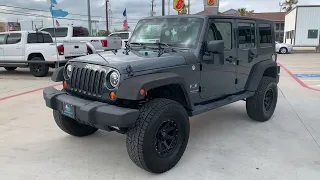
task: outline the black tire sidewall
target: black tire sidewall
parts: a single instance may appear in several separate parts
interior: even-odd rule
[[[266,119],[269,119],[273,114],[276,108],[278,97],[278,88],[276,83],[274,82],[270,82],[264,92],[264,95],[262,100],[263,112],[264,115]],[[264,99],[266,94],[269,89],[272,89],[273,93],[273,97],[272,104],[269,110],[270,111],[266,111],[265,107],[264,106]]]
[[[34,67],[40,65],[38,64],[34,64],[30,63],[29,66],[30,71],[32,74],[33,75],[36,77],[42,77],[47,75],[49,70],[49,66],[45,64],[41,64],[41,68],[40,66],[41,72],[36,72],[36,67]],[[35,57],[30,60],[34,61],[44,61],[44,59],[40,57]]]
[[[143,151],[145,162],[148,168],[152,171],[158,171],[159,167],[163,167],[167,166],[171,167],[175,166],[182,156],[186,148],[188,142],[189,136],[189,120],[187,120],[184,114],[179,111],[179,108],[171,109],[167,108],[159,112],[158,116],[154,117],[153,123],[151,123],[147,129],[144,141],[143,147]],[[178,133],[178,140],[177,145],[173,153],[167,157],[161,158],[157,153],[154,146],[156,139],[155,137],[158,130],[162,123],[169,119],[173,119],[177,125],[179,130]]]

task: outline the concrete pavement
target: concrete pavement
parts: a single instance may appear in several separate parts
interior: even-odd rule
[[[173,179],[258,180],[307,180],[318,180],[320,176],[320,110],[320,93],[303,87],[298,83],[287,73],[282,71],[279,87],[279,99],[276,111],[272,119],[265,123],[254,122],[247,117],[245,110],[245,102],[238,102],[195,117],[191,119],[191,131],[189,143],[184,155],[176,167],[166,173],[159,175],[154,175],[144,171],[133,164],[127,154],[125,144],[125,135],[100,131],[91,136],[83,138],[77,138],[69,136],[61,131],[54,122],[51,110],[45,107],[41,91],[34,92],[7,99],[0,102],[0,180],[23,180],[60,180],[64,179],[73,180],[140,179],[164,179],[168,180]],[[9,78],[4,82],[11,84],[20,83],[19,87],[25,87],[32,82],[13,80]],[[41,86],[51,82],[46,79],[40,82]],[[285,62],[280,58],[280,62]]]

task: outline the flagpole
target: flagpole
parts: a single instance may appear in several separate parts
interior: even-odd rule
[[[58,54],[59,54],[57,47],[59,46],[57,46],[56,33],[56,29],[54,21],[54,17],[52,16],[53,27],[54,31],[54,36],[56,49],[57,61],[56,68],[59,68],[59,58]]]

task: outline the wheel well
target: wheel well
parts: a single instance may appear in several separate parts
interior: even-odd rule
[[[265,70],[263,76],[265,76],[275,78],[277,77],[277,67],[273,66],[274,67],[270,67]]]
[[[33,54],[29,54],[28,59],[29,60],[30,60],[35,57],[42,57],[40,58],[44,59],[43,55],[40,53],[31,53]]]
[[[185,94],[181,86],[182,85],[176,84],[169,84],[171,85],[167,85],[155,88],[147,91],[147,97],[152,99],[157,98],[165,98],[173,100],[179,103],[184,107],[187,109],[189,109],[189,107],[186,99]]]

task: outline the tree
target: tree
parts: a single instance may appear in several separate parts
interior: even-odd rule
[[[100,30],[97,32],[97,36],[106,36],[107,35],[105,30]]]
[[[248,12],[246,8],[240,8],[236,11],[238,11],[237,14],[241,16],[252,16],[252,15],[254,12],[254,10],[249,11]]]
[[[298,4],[298,0],[284,0],[286,1],[281,4],[285,7],[281,8],[287,12],[291,11],[292,10],[294,6]]]

